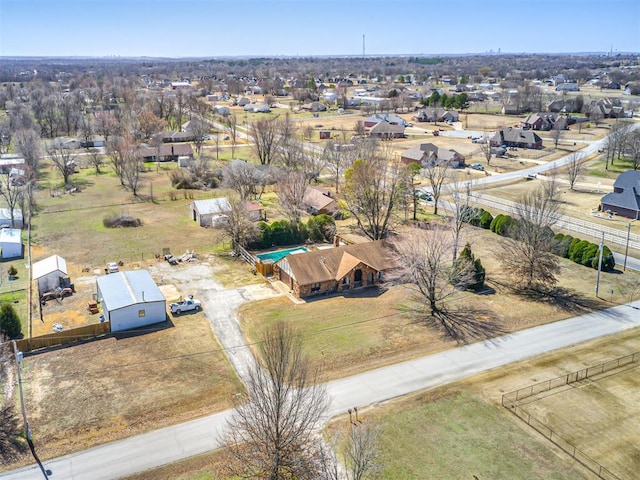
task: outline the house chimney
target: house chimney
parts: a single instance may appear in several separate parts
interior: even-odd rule
[[[140,292],[142,293],[142,300],[144,303],[145,300],[144,291]]]
[[[338,234],[334,235],[333,243],[335,247],[338,247],[340,243],[340,238]]]
[[[174,145],[171,145],[171,154],[173,158],[174,155]]]

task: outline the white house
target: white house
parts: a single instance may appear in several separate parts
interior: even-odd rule
[[[11,225],[11,213],[9,208],[0,208],[0,228],[7,227],[21,229],[23,228],[23,215],[21,210],[16,208],[13,209],[14,218],[13,225]]]
[[[197,222],[201,227],[214,226],[216,222],[225,217],[231,212],[232,208],[227,198],[222,197],[203,200],[196,200],[190,203],[190,207],[192,220]]]
[[[57,255],[53,255],[32,264],[32,278],[38,281],[39,292],[43,293],[52,290],[60,285],[60,277],[67,275],[66,261],[61,257]]]
[[[130,270],[102,276],[97,279],[97,294],[103,308],[105,319],[110,321],[111,332],[127,330],[166,321],[166,300],[147,270]]]
[[[0,231],[0,246],[2,259],[6,259],[20,257],[22,256],[22,245],[21,230],[12,228],[2,228]]]

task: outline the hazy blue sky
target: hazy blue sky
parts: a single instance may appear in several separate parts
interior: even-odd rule
[[[490,50],[506,52],[601,52],[610,50],[640,52],[640,0],[322,0],[251,1],[243,0],[0,0],[0,56],[165,56],[169,57],[259,55],[356,55],[362,53],[362,35],[366,36],[367,55],[392,54],[480,53]]]

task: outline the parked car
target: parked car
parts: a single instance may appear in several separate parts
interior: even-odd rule
[[[484,171],[484,167],[482,164],[476,163],[471,165],[470,164],[470,168],[480,171]]]
[[[423,192],[419,194],[418,198],[425,201],[429,202],[433,200],[432,196],[430,193],[426,192]]]
[[[115,262],[108,262],[106,268],[107,273],[111,274],[112,273],[116,273],[119,271],[118,264]]]

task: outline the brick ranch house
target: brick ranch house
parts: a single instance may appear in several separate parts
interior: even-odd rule
[[[288,256],[277,262],[274,271],[276,278],[285,283],[297,297],[302,298],[323,294],[347,291],[376,285],[382,281],[384,272],[392,268],[391,250],[383,240],[359,244],[347,245]]]

